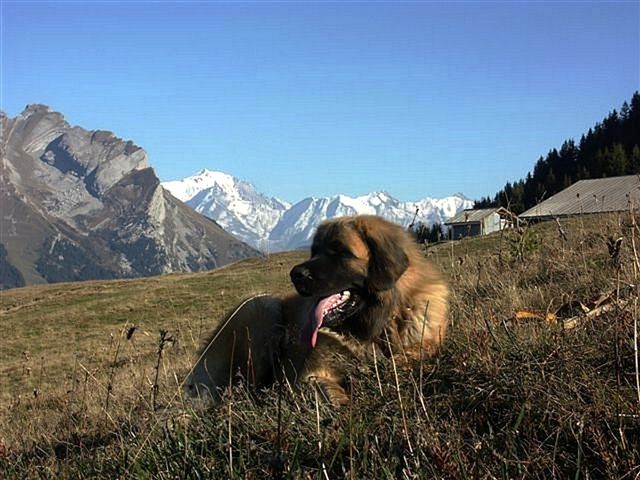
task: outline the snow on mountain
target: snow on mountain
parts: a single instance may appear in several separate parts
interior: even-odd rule
[[[413,222],[429,225],[436,223],[442,223],[463,209],[472,207],[473,201],[459,194],[441,199],[426,198],[416,202],[402,202],[392,197],[387,192],[376,192],[354,198],[344,195],[339,195],[329,198],[307,198],[293,205],[282,217],[271,233],[268,243],[276,250],[299,248],[309,245],[317,225],[323,220],[343,216],[363,214],[375,214],[406,227]]]
[[[216,186],[224,190],[233,191],[236,184],[241,183],[241,181],[225,173],[204,169],[194,175],[180,180],[164,182],[161,185],[168,190],[177,198],[185,203],[200,192],[208,188]]]
[[[413,202],[401,202],[385,192],[375,192],[353,198],[345,195],[318,198],[308,197],[292,205],[280,200],[268,197],[256,191],[253,186],[224,173],[203,170],[194,176],[181,180],[163,183],[163,187],[201,213],[213,219],[229,232],[249,244],[264,251],[277,251],[308,246],[317,226],[323,220],[347,215],[368,214],[379,215],[406,227],[414,220],[429,225],[443,222],[463,209],[472,207],[472,201],[459,194],[440,199],[426,198]]]
[[[413,207],[413,214],[418,207],[418,213],[416,221],[427,225],[431,225],[435,223],[439,223],[443,224],[447,219],[451,218],[464,209],[468,209],[473,208],[474,202],[459,192],[454,195],[439,199],[435,198],[427,198],[414,202],[409,202],[405,203],[406,208]]]
[[[264,250],[269,248],[265,241],[286,210],[290,207],[288,203],[275,198],[270,198],[256,191],[252,185],[225,173],[212,171],[204,169],[193,176],[181,180],[162,183],[163,187],[200,213],[214,220],[230,233],[248,243]]]

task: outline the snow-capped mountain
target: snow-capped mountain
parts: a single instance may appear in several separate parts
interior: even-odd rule
[[[375,192],[354,198],[344,195],[339,195],[332,197],[315,198],[309,197],[295,204],[286,211],[271,233],[268,244],[277,250],[297,248],[309,245],[312,237],[318,224],[323,220],[343,216],[363,214],[373,214],[378,215],[403,226],[409,226],[413,221],[430,225],[443,222],[465,208],[471,208],[474,202],[459,194],[441,199],[426,198],[415,202],[402,202],[394,198],[386,192]]]
[[[414,220],[429,225],[443,222],[465,208],[471,208],[474,202],[459,194],[440,199],[426,198],[413,202],[401,202],[385,192],[376,192],[354,198],[344,195],[317,198],[309,197],[291,205],[284,201],[268,197],[256,191],[252,185],[224,173],[204,170],[195,175],[181,180],[162,183],[164,188],[199,212],[213,219],[228,231],[247,243],[264,251],[277,251],[302,247],[309,244],[317,225],[323,220],[347,215],[366,214],[377,214],[406,227]]]
[[[203,169],[195,175],[182,180],[166,182],[161,185],[176,197],[189,205],[198,212],[216,221],[228,232],[250,244],[265,250],[270,246],[265,244],[273,229],[290,206],[288,203],[275,198],[270,198],[256,191],[252,185],[225,173]]]

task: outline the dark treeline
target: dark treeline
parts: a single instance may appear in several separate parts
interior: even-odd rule
[[[409,227],[409,230],[413,233],[416,238],[416,241],[421,244],[434,243],[440,241],[447,236],[443,234],[443,224],[437,222],[429,226],[423,223],[418,223]]]
[[[534,206],[541,201],[582,179],[599,178],[640,173],[640,93],[635,92],[630,103],[624,102],[619,112],[614,109],[602,122],[597,124],[582,136],[578,144],[573,140],[566,140],[559,150],[552,149],[545,158],[540,157],[533,169],[525,178],[513,183],[509,182],[492,198],[486,197],[475,203],[475,208],[482,208],[503,206],[516,213],[520,213]]]

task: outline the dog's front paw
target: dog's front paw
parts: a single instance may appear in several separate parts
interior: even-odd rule
[[[337,407],[347,406],[350,402],[350,398],[345,389],[339,382],[331,378],[314,376],[309,378],[309,380],[312,384],[319,392],[322,398],[327,402]]]

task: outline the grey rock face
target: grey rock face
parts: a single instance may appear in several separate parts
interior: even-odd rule
[[[13,120],[2,113],[2,154],[0,194],[2,199],[0,289],[35,283],[102,278],[133,277],[179,271],[192,271],[208,269],[258,254],[255,250],[228,234],[216,223],[198,214],[164,190],[149,163],[146,152],[129,141],[123,141],[107,131],[87,131],[79,127],[71,127],[60,114],[43,105],[30,105]]]

